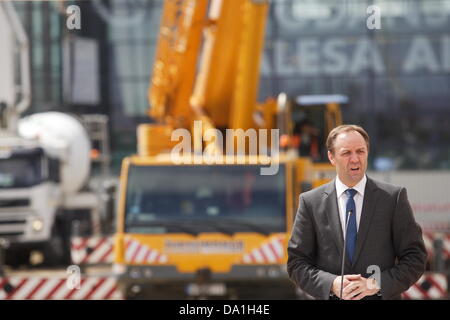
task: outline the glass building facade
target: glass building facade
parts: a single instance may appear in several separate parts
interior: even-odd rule
[[[308,94],[346,94],[350,102],[342,108],[345,122],[359,124],[366,128],[372,139],[370,165],[372,169],[450,169],[450,0],[386,0],[380,1],[350,0],[271,0],[264,53],[262,61],[259,100],[285,92],[292,96]],[[136,151],[136,124],[152,121],[148,117],[147,91],[153,63],[163,0],[88,0],[83,1],[27,1],[15,3],[30,36],[32,52],[33,102],[31,112],[59,109],[65,111],[104,113],[110,116],[112,148],[117,169],[122,157]],[[100,101],[93,105],[76,105],[67,101],[63,93],[63,39],[75,36],[96,39],[99,49]],[[68,30],[66,26],[67,15],[64,9],[70,4],[80,5],[81,13],[81,30]]]

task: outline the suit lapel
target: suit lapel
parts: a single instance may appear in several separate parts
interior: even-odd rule
[[[325,189],[323,196],[324,210],[332,232],[335,243],[340,255],[342,255],[343,244],[344,240],[343,238],[341,222],[339,217],[339,213],[335,185],[335,180],[329,183]]]
[[[352,265],[354,265],[358,259],[365,240],[370,227],[370,224],[375,211],[375,207],[379,194],[377,191],[378,189],[375,184],[371,179],[367,178],[367,181],[364,193],[363,205],[361,215],[360,223],[357,236],[357,240],[355,254]]]

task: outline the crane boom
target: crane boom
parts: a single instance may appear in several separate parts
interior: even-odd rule
[[[218,0],[191,0],[189,1],[166,1],[161,24],[157,54],[149,91],[150,115],[157,121],[157,125],[145,125],[141,128],[142,136],[158,136],[159,141],[168,139],[167,128],[182,128],[191,129],[194,120],[202,120],[203,131],[213,128],[226,129],[247,129],[256,127],[252,114],[259,108],[256,103],[261,55],[263,45],[265,24],[269,1],[241,0],[228,1]],[[151,143],[144,143],[149,148],[156,147]],[[149,150],[147,154],[156,154],[156,150]],[[273,112],[270,108],[258,110]],[[162,142],[155,148],[160,149]],[[167,140],[166,146],[172,146]]]
[[[201,37],[205,22],[208,0],[190,0],[186,1],[166,0],[164,4],[156,56],[152,76],[150,80],[150,88],[148,96],[150,105],[149,115],[160,123],[177,123],[177,126],[185,126],[192,117],[188,102],[192,93],[196,74],[196,66],[198,58],[198,52],[201,46]]]

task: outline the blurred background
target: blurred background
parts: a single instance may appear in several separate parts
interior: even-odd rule
[[[369,160],[369,176],[406,187],[417,220],[426,232],[428,249],[439,251],[443,259],[429,262],[441,272],[448,270],[450,219],[450,0],[373,1],[357,0],[328,1],[316,0],[271,0],[267,17],[264,47],[261,62],[258,102],[285,91],[289,96],[341,94],[349,98],[342,108],[343,122],[359,124],[366,129],[372,139]],[[109,221],[111,227],[98,226],[105,234],[113,234],[121,163],[124,157],[137,152],[136,126],[154,121],[148,114],[149,106],[147,95],[155,57],[164,0],[120,0],[38,1],[11,1],[29,42],[30,106],[19,117],[24,118],[40,112],[58,112],[77,116],[87,133],[93,149],[89,151],[91,165],[91,192],[79,187],[87,198],[92,191],[95,197],[71,208],[73,216],[87,208],[101,208],[99,221]],[[365,25],[370,14],[365,11],[371,5],[378,5],[381,15],[381,29],[370,29]],[[79,6],[81,16],[81,28],[69,29],[67,9],[70,5]],[[71,167],[70,182],[85,171],[81,160]],[[7,173],[0,171],[0,184],[8,185]],[[78,144],[76,137],[67,137],[64,142]],[[75,193],[68,187],[61,192]],[[65,230],[73,229],[73,225],[67,226]],[[98,202],[98,191],[102,200]]]
[[[291,95],[334,93],[349,95],[349,105],[343,110],[345,122],[360,124],[368,130],[373,142],[370,158],[370,167],[374,170],[439,170],[450,169],[448,107],[450,61],[449,54],[449,1],[303,1],[276,0],[271,2],[266,33],[259,98],[274,96],[283,91]],[[13,1],[30,40],[32,79],[32,103],[28,113],[53,110],[81,113],[101,113],[109,116],[110,122],[112,163],[114,172],[118,173],[122,157],[135,151],[135,128],[138,123],[149,122],[147,94],[157,40],[163,1],[153,0],[140,0],[132,1],[113,0],[109,1]],[[89,40],[91,49],[73,60],[73,72],[78,75],[71,84],[65,82],[63,69],[69,58],[64,52],[64,43],[71,38]],[[81,30],[69,30],[66,26],[65,8],[71,4],[78,4],[82,14]],[[381,30],[371,30],[365,27],[367,14],[361,14],[372,3],[381,7]],[[83,92],[91,83],[95,84],[88,92],[88,98]]]

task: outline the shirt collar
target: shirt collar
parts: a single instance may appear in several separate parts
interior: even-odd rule
[[[349,188],[349,187],[344,184],[339,178],[340,177],[336,176],[335,183],[336,190],[338,199],[345,191]],[[367,178],[365,174],[363,177],[352,189],[355,189],[360,195],[364,196],[364,192],[367,180]]]

